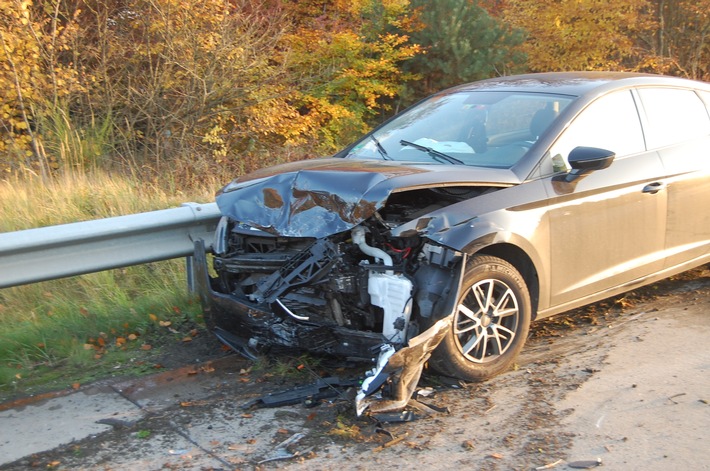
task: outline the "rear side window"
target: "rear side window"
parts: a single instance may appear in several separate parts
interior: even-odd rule
[[[646,116],[645,136],[648,148],[652,149],[669,146],[710,134],[710,118],[704,104],[693,90],[644,88],[638,91]]]

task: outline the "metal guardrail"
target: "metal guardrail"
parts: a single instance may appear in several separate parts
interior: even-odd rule
[[[215,203],[205,204],[185,203],[181,207],[137,214],[47,227],[0,234],[0,289],[13,286],[180,257],[190,257],[194,252],[194,240],[203,239],[207,248],[212,248],[214,231],[221,215]]]

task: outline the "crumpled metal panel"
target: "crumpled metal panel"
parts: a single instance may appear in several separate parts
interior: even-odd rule
[[[269,172],[266,177],[260,178],[263,172],[257,172],[249,176],[249,180],[238,180],[226,187],[217,197],[216,201],[223,213],[233,219],[270,233],[281,236],[321,238],[350,229],[373,215],[375,211],[383,205],[392,190],[392,185],[387,183],[391,176],[419,172],[415,169],[399,166],[382,170],[380,166],[338,159],[334,162],[330,158],[327,164],[320,160],[303,162],[298,165],[290,164],[278,167],[283,173]]]
[[[323,238],[352,228],[369,218],[384,205],[391,192],[415,188],[460,185],[480,185],[481,181],[500,181],[510,184],[514,179],[510,171],[439,165],[410,165],[401,163],[335,158],[328,158],[291,163],[260,170],[235,180],[218,193],[216,201],[223,214],[234,220],[275,235],[290,237],[306,237]]]

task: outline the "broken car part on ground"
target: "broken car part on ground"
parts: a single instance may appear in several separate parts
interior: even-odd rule
[[[240,177],[219,191],[216,200],[222,214],[209,260],[201,240],[195,243],[196,275],[207,324],[222,342],[252,359],[260,352],[296,349],[376,363],[373,375],[362,387],[359,411],[380,384],[394,386],[386,409],[401,407],[426,361],[439,372],[466,380],[484,380],[509,368],[526,340],[530,322],[629,290],[710,261],[710,84],[650,75],[615,73],[551,73],[492,79],[453,88],[430,97],[387,122],[333,157],[279,165]]]

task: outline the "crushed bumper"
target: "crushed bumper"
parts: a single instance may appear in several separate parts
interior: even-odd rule
[[[258,352],[274,348],[282,348],[326,354],[364,361],[373,361],[379,352],[379,347],[387,340],[379,333],[358,331],[335,325],[325,325],[307,321],[300,321],[272,309],[267,305],[253,305],[230,294],[222,293],[214,289],[216,281],[209,276],[208,265],[205,247],[203,240],[196,240],[195,244],[194,257],[195,285],[199,295],[207,325],[220,340],[231,348],[250,358],[254,358]]]

